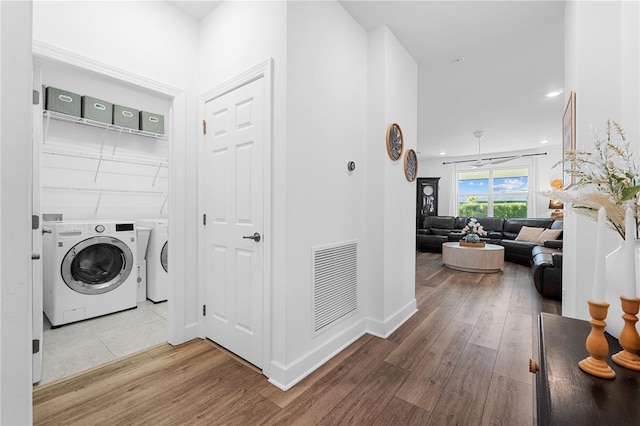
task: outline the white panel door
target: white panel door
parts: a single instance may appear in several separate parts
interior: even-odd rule
[[[207,337],[258,367],[262,367],[263,257],[263,238],[247,238],[263,232],[263,131],[264,121],[263,89],[264,79],[260,78],[206,103],[206,133],[205,184],[206,202],[205,251],[206,321]]]

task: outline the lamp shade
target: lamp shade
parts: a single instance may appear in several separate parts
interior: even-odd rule
[[[558,200],[550,200],[549,203],[549,209],[563,209],[563,207],[564,207],[562,202]]]

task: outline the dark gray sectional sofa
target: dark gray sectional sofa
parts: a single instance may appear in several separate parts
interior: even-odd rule
[[[562,229],[564,221],[547,218],[502,218],[489,217],[477,219],[488,234],[480,239],[488,243],[502,245],[505,250],[505,261],[531,266],[534,277],[534,283],[537,289],[543,296],[561,300],[562,276],[562,233],[554,240],[539,242],[516,241],[516,238],[523,226],[550,229]],[[442,252],[442,242],[459,241],[462,237],[462,230],[469,221],[470,217],[436,216],[425,217],[423,229],[418,229],[416,239],[417,250],[423,251]]]

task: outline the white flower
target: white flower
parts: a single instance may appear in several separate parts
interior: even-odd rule
[[[636,237],[638,226],[640,222],[640,182],[638,178],[640,174],[640,163],[634,158],[634,153],[626,139],[623,129],[617,122],[610,120],[607,123],[606,138],[600,139],[594,130],[595,137],[594,152],[571,150],[567,151],[564,161],[557,164],[564,164],[564,171],[575,178],[575,185],[564,191],[553,190],[545,193],[550,198],[572,204],[572,210],[597,222],[599,207],[605,207],[608,225],[624,239],[626,234],[625,227],[625,214],[628,206],[632,209],[636,224]]]
[[[462,235],[469,234],[477,234],[481,236],[486,236],[487,234],[482,225],[478,222],[476,218],[471,218],[468,223],[462,230]]]

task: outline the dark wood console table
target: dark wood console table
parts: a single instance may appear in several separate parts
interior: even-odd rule
[[[538,425],[640,425],[640,373],[619,366],[611,360],[611,356],[621,349],[616,339],[607,334],[609,345],[609,355],[606,362],[617,372],[614,380],[601,379],[588,374],[579,369],[578,362],[588,356],[585,347],[585,340],[591,329],[589,322],[543,313],[539,316],[539,357],[537,361],[536,384],[537,418]]]

